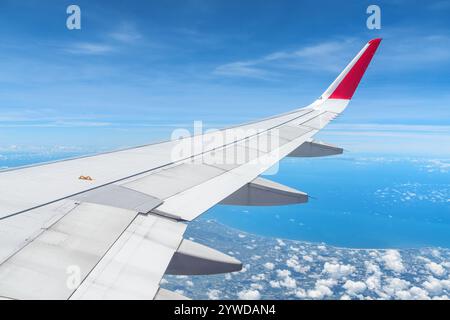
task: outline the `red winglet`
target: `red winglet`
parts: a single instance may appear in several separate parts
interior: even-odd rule
[[[351,99],[359,83],[367,68],[379,45],[382,39],[380,38],[376,38],[368,42],[368,46],[358,60],[349,71],[336,88],[333,92],[328,98],[331,99]]]

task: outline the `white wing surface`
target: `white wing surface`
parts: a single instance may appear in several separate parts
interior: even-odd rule
[[[353,95],[381,40],[370,40],[320,98],[309,106],[263,120],[204,134],[156,144],[142,146],[108,153],[14,169],[0,172],[0,298],[12,299],[180,299],[180,295],[158,287],[164,274],[194,275],[230,272],[240,270],[243,265],[235,258],[182,238],[188,223],[216,204],[239,205],[281,205],[307,202],[307,194],[258,177],[285,157],[307,157],[324,156],[343,153],[341,148],[313,140],[313,136],[344,110]]]

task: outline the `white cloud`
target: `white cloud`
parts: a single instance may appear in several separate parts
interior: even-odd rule
[[[429,162],[436,163],[440,166],[442,165],[447,168],[450,168],[450,163],[446,162],[442,163],[442,160],[435,160],[433,159]],[[432,249],[432,251],[431,252],[434,257],[439,258],[441,255],[440,251],[437,249]]]
[[[346,290],[349,295],[356,295],[364,291],[367,287],[365,283],[361,281],[357,281],[347,280],[343,286]]]
[[[247,272],[250,267],[250,266],[251,265],[248,264],[244,265],[242,269],[240,269],[242,270],[237,272],[239,273],[243,273]]]
[[[309,270],[310,272],[311,267],[309,266],[304,266],[298,265],[292,268],[294,269],[294,270],[299,273],[303,273],[303,274],[308,272]]]
[[[286,261],[286,265],[291,268],[295,270],[296,272],[303,273],[307,272],[311,269],[310,268],[309,266],[303,266],[299,263],[298,258],[298,257],[294,255]]]
[[[428,295],[426,291],[420,288],[416,287],[412,287],[409,291],[410,291],[412,298],[412,299],[421,300],[425,300],[429,299]]]
[[[332,278],[336,279],[347,276],[351,274],[355,271],[355,267],[354,266],[336,263],[325,262],[322,273],[326,273],[329,274]]]
[[[448,157],[449,153],[447,150],[439,150],[437,146],[450,143],[450,126],[436,125],[394,125],[369,123],[349,124],[343,124],[335,123],[325,132],[320,132],[320,139],[328,140],[331,137],[341,144],[344,143],[349,147],[360,152],[374,152],[374,146],[378,153],[393,153],[406,156],[417,155],[425,155],[429,158],[432,154],[437,157]],[[449,168],[444,161],[441,168],[438,163],[434,164],[430,163],[430,170],[448,172]],[[378,117],[382,122],[383,115]],[[434,143],[429,143],[431,138]],[[389,139],[388,144],[386,139]],[[401,143],[401,148],[398,147]]]
[[[268,72],[266,71],[252,66],[252,61],[247,62],[241,61],[237,61],[239,62],[234,62],[226,64],[219,66],[214,70],[214,74],[228,76],[241,77],[254,78],[258,78],[263,79],[269,76]]]
[[[129,23],[121,23],[119,27],[108,35],[110,37],[104,42],[79,42],[73,43],[68,46],[64,49],[65,51],[73,54],[88,55],[104,55],[118,50],[118,42],[120,42],[124,45],[129,45],[136,42],[142,38],[142,36],[133,24]]]
[[[392,288],[396,290],[402,290],[408,288],[410,284],[410,282],[399,278],[389,278],[388,280],[387,278],[388,285]]]
[[[252,275],[251,278],[252,281],[261,281],[265,279],[265,275],[263,274],[259,274],[255,275]]]
[[[68,127],[71,128],[76,127],[74,128],[81,127],[79,128],[86,127],[105,127],[114,125],[110,122],[92,121],[87,121],[65,120],[58,120],[56,121],[45,121],[29,123],[30,122],[25,122],[10,124],[0,124],[0,128],[64,128]]]
[[[239,292],[238,294],[238,298],[241,300],[259,300],[261,297],[260,293],[258,290],[254,290],[250,289],[251,290],[244,290]]]
[[[434,300],[449,300],[449,297],[446,295],[442,295],[444,296],[435,296],[431,299]]]
[[[316,281],[316,287],[317,285],[321,286],[334,287],[338,283],[335,279],[331,279],[332,278],[328,279],[320,279]]]
[[[396,295],[397,298],[403,300],[428,300],[430,299],[428,295],[427,291],[424,290],[418,287],[414,286],[408,290],[402,290],[397,292]]]
[[[396,293],[396,298],[400,299],[401,300],[413,300],[412,296],[410,292],[411,291],[405,290],[401,290]]]
[[[399,295],[399,292],[404,292],[410,285],[410,282],[407,281],[399,278],[390,278],[386,279],[387,284],[383,287],[384,292],[388,295],[391,296]]]
[[[434,262],[429,262],[431,263],[426,264],[426,268],[430,271],[437,276],[443,276],[446,272],[444,268],[441,265]]]
[[[268,262],[264,264],[264,267],[268,270],[273,270],[275,266],[273,263],[269,262]]]
[[[431,276],[427,278],[429,279],[423,283],[423,288],[427,290],[430,294],[432,294],[436,295],[441,293],[443,289],[450,290],[450,280],[440,280]]]
[[[396,45],[383,48],[386,50],[384,55],[379,56],[380,61],[380,65],[393,69],[423,69],[425,64],[429,69],[432,65],[441,65],[448,62],[450,59],[449,47],[450,49],[450,36],[443,34],[413,34],[415,42],[421,42],[421,46],[414,45],[411,40],[411,29],[399,29],[391,32],[390,36],[386,33],[385,38],[396,39]]]
[[[263,286],[261,284],[257,283],[252,283],[250,287],[252,288],[250,289],[261,290],[263,289]]]
[[[291,277],[290,278],[291,272],[288,270],[276,270],[277,276],[282,279],[276,282],[271,282],[271,286],[273,287],[280,286],[288,288],[296,288],[296,280]]]
[[[361,131],[369,132],[373,132],[374,136],[376,132],[381,133],[385,132],[396,133],[416,133],[418,132],[426,134],[434,133],[435,134],[445,134],[450,132],[450,126],[446,125],[424,125],[402,124],[390,124],[368,123],[338,123],[329,128],[330,130],[343,132],[346,131],[354,131],[356,135],[361,133]]]
[[[295,292],[295,296],[299,298],[304,298],[308,295],[307,294],[304,289],[299,288],[299,290],[298,288]]]
[[[280,281],[280,285],[287,288],[292,289],[296,288],[297,285],[296,280],[289,276],[287,276]]]
[[[279,281],[273,281],[273,280],[269,282],[270,286],[273,288],[280,288],[281,286]]]
[[[370,290],[376,290],[380,288],[380,278],[377,276],[371,276],[367,278],[366,281],[367,288]]]
[[[281,278],[283,278],[291,275],[291,272],[289,270],[285,270],[285,269],[283,270],[276,270],[277,276]]]
[[[207,295],[210,300],[219,300],[220,298],[220,292],[221,294],[220,290],[214,289],[210,289],[209,291],[208,289]]]
[[[112,38],[112,39],[117,41],[126,43],[127,44],[133,43],[141,39],[143,37],[142,36],[135,26],[133,24],[126,22],[122,22],[124,23],[121,23],[118,29],[108,35]]]
[[[333,293],[331,289],[333,287],[338,283],[335,279],[320,279],[316,281],[314,289],[308,290],[306,295],[310,298],[315,299],[323,299],[324,297],[331,296]]]
[[[186,280],[186,285],[190,287],[193,287],[194,285],[194,283],[192,281],[188,280],[187,282]]]
[[[349,48],[348,43],[352,42],[351,38],[343,41],[330,41],[303,47],[294,51],[277,51],[258,58],[244,61],[235,61],[218,66],[214,71],[215,74],[229,76],[268,79],[278,74],[275,70],[283,69],[322,71],[323,70],[337,72],[343,67],[342,62],[349,57]]]
[[[366,279],[366,281],[365,282],[369,290],[377,290],[380,288],[381,284],[381,280],[380,278],[382,274],[378,265],[374,263],[369,261],[365,261],[366,272],[371,275]]]
[[[102,55],[113,52],[115,49],[111,46],[106,44],[89,42],[80,42],[76,43],[73,43],[64,50],[70,53],[76,54],[89,55]]]
[[[403,272],[405,268],[404,267],[400,253],[396,250],[387,250],[386,253],[380,258],[384,261],[386,268],[387,268],[395,272],[399,273]]]
[[[316,299],[322,299],[327,296],[331,296],[333,293],[329,287],[322,285],[316,285],[314,289],[308,290],[307,294],[309,298]]]
[[[431,159],[426,162],[428,162],[425,167],[426,167],[428,172],[433,172],[437,171],[443,173],[448,173],[450,169],[450,162],[448,162],[448,160],[435,159]],[[439,250],[435,249],[431,251],[434,257],[439,257]]]
[[[367,273],[371,274],[380,275],[381,273],[381,271],[378,265],[370,261],[365,261],[365,265]]]

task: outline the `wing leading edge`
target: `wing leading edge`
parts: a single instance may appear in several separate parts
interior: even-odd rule
[[[277,116],[239,126],[188,138],[97,155],[0,172],[0,297],[11,299],[124,299],[181,298],[158,287],[165,272],[180,274],[207,274],[235,271],[241,268],[240,261],[209,248],[182,239],[187,223],[218,203],[236,205],[280,205],[306,202],[309,196],[305,193],[258,177],[284,157],[324,156],[342,153],[343,149],[313,140],[313,136],[346,108],[382,39],[370,40],[317,101],[306,107]],[[79,271],[75,283],[71,270]],[[87,175],[92,179],[79,179]]]

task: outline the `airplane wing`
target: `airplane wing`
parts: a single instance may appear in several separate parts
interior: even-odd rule
[[[343,153],[341,148],[313,140],[313,136],[344,110],[352,97],[381,40],[375,39],[368,42],[319,99],[306,107],[283,114],[243,125],[189,137],[107,153],[13,169],[0,172],[0,297],[7,299],[178,299],[183,297],[159,287],[163,274],[194,275],[239,271],[243,265],[238,260],[215,250],[183,238],[187,223],[217,204],[234,205],[280,205],[307,202],[308,194],[258,177],[286,156],[297,157],[323,156]]]

